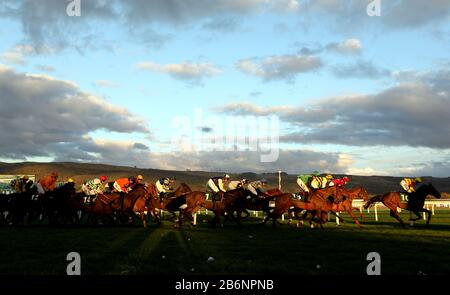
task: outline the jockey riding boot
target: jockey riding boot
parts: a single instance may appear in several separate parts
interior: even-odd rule
[[[163,209],[165,208],[164,203],[164,194],[162,191],[159,195],[160,206],[162,210]]]
[[[310,192],[308,191],[309,192],[305,192],[304,202],[307,202],[308,201],[310,196]]]
[[[124,192],[120,192],[121,204],[121,211],[123,211],[124,204],[125,194]]]
[[[212,210],[215,210],[216,205],[217,193],[214,193],[212,196]]]

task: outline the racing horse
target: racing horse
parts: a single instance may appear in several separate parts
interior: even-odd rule
[[[323,228],[322,224],[326,222],[326,216],[329,211],[338,218],[341,222],[345,221],[335,213],[339,211],[343,210],[342,205],[340,209],[340,203],[348,199],[348,192],[341,187],[335,186],[324,188],[311,191],[307,202],[300,201],[301,206],[295,206],[289,211],[294,211],[296,216],[298,217],[298,213],[304,210],[306,210],[303,215],[303,216],[299,218],[301,223],[303,223],[303,221],[306,217],[308,213],[312,215],[309,221],[310,225],[312,225],[312,221],[316,215],[317,216],[317,220],[321,228]],[[351,208],[351,202],[350,205]]]
[[[221,198],[213,204],[213,201],[205,200],[203,207],[208,210],[213,211],[214,215],[213,226],[219,225],[224,226],[221,222],[221,217],[225,217],[225,221],[232,219],[241,227],[241,218],[242,214],[246,209],[246,198],[249,192],[241,186],[239,188],[220,193]],[[235,217],[234,212],[237,212],[236,216]]]
[[[282,194],[283,192],[277,188],[273,189],[270,189],[263,193],[257,196],[255,196],[251,193],[249,192],[247,196],[245,196],[244,205],[245,203],[242,213],[243,213],[247,216],[240,218],[245,218],[249,217],[250,213],[249,214],[248,210],[257,211],[262,211],[267,214],[269,213],[270,207],[270,203],[274,200],[274,196]]]
[[[428,213],[428,216],[426,224],[429,225],[431,218],[431,211],[424,208],[425,198],[429,195],[433,196],[436,198],[441,198],[441,194],[437,191],[431,183],[420,186],[414,193],[409,196],[407,203],[401,202],[401,196],[400,192],[389,192],[382,195],[378,195],[371,198],[364,206],[365,210],[369,208],[372,203],[381,202],[390,209],[390,216],[391,216],[398,220],[402,227],[406,227],[404,223],[398,214],[397,208],[405,209],[410,211],[414,213],[418,218],[410,218],[410,221],[414,221],[418,220],[422,218],[420,212],[424,212]]]
[[[189,201],[185,196],[192,192],[191,188],[185,183],[181,183],[179,187],[175,191],[167,193],[164,199],[160,201],[159,195],[156,190],[152,191],[151,196],[146,203],[149,210],[151,214],[159,225],[162,219],[162,211],[164,210],[169,212],[172,214],[173,220],[177,220],[178,224],[174,225],[177,227],[181,225],[180,216],[182,217],[183,213],[183,210],[185,210],[189,207],[189,212],[192,208],[188,206],[194,203],[190,203],[192,195],[189,196]],[[177,218],[176,212],[179,212],[179,216]]]
[[[147,227],[146,213],[151,214],[152,214],[151,205],[151,199],[156,196],[158,195],[156,187],[154,184],[146,184],[145,187],[146,192],[147,190],[147,194],[141,195],[143,196],[138,197],[133,206],[133,211],[134,213],[139,215],[144,227]]]

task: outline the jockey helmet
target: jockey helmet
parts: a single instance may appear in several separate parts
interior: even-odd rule
[[[262,180],[261,178],[261,183],[266,184],[267,184],[268,180],[267,182],[267,179],[263,178]]]
[[[224,177],[224,179],[229,179],[231,177],[227,174],[225,174]]]
[[[131,182],[129,183],[135,183],[136,182],[136,178],[133,176],[131,176],[127,179]]]
[[[333,176],[329,174],[325,176],[327,177],[326,178],[330,180],[334,177]]]
[[[21,178],[24,180],[28,180],[29,179],[28,175],[25,175]]]
[[[67,181],[67,183],[74,183],[75,181],[71,178],[70,177]]]
[[[107,177],[103,175],[99,177],[99,180],[103,182],[107,180]]]
[[[343,181],[348,182],[351,180],[346,176],[344,178],[343,176]]]
[[[137,178],[137,180],[143,180],[143,176],[141,175],[139,175],[135,178]]]
[[[168,178],[165,178],[163,182],[164,184],[168,185],[170,181]]]
[[[422,182],[422,179],[420,177],[416,177],[415,180],[415,182],[420,183]]]
[[[95,185],[99,185],[101,182],[101,180],[96,178],[96,180],[95,178],[93,182]]]
[[[248,181],[247,179],[242,179],[241,182],[245,184],[249,182]]]

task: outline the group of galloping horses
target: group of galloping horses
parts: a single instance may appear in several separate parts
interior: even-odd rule
[[[406,226],[397,213],[397,208],[405,209],[415,213],[418,217],[410,220],[417,220],[421,218],[420,212],[428,212],[427,225],[431,218],[431,212],[423,207],[425,199],[429,194],[440,199],[440,193],[430,184],[423,185],[413,194],[409,196],[407,204],[402,202],[400,192],[391,192],[370,198],[364,187],[348,188],[336,186],[315,190],[309,193],[307,201],[294,197],[292,193],[284,193],[278,189],[269,190],[256,197],[243,187],[228,191],[220,194],[220,200],[214,202],[207,199],[207,193],[200,191],[192,191],[188,185],[182,183],[177,189],[169,193],[162,203],[154,184],[138,184],[126,195],[113,192],[98,195],[93,203],[86,203],[85,194],[76,192],[73,186],[65,185],[43,195],[36,195],[36,191],[6,195],[0,195],[0,224],[18,225],[23,224],[40,223],[47,218],[49,224],[79,224],[85,217],[88,223],[134,223],[134,217],[139,216],[144,226],[147,227],[149,217],[157,223],[161,223],[163,211],[171,213],[171,217],[175,222],[174,227],[181,227],[185,219],[193,222],[193,215],[202,208],[214,212],[213,225],[222,225],[225,220],[233,221],[240,225],[242,219],[249,216],[249,210],[265,212],[264,224],[270,220],[275,224],[282,215],[286,213],[298,219],[297,226],[307,220],[312,227],[314,222],[322,228],[329,212],[344,221],[336,212],[346,211],[358,226],[363,227],[354,212],[358,213],[360,218],[365,219],[360,209],[352,206],[352,201],[357,198],[366,201],[365,209],[375,202],[381,202],[390,209],[390,215],[398,220],[402,226]]]

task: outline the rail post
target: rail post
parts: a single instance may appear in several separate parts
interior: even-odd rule
[[[283,172],[279,170],[278,173],[278,187],[281,192],[281,172]]]

